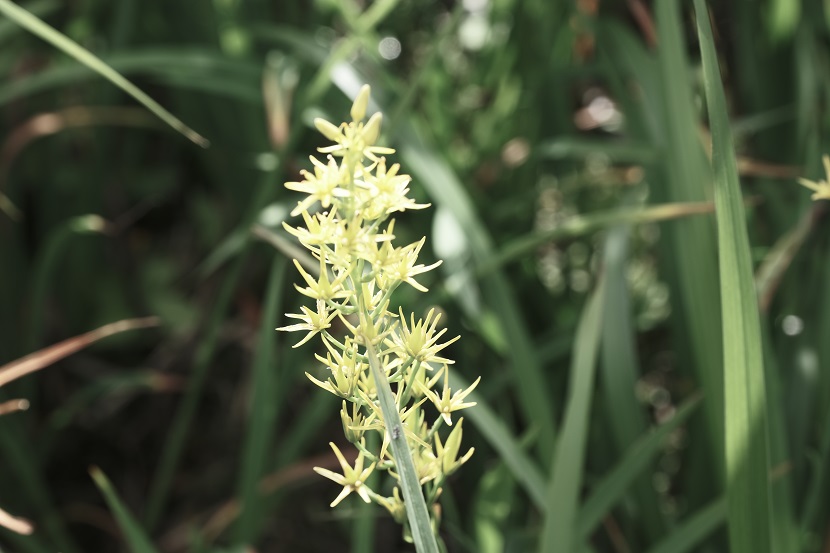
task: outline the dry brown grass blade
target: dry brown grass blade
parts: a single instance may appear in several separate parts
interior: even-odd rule
[[[34,529],[34,527],[29,521],[12,515],[0,508],[0,525],[19,534],[28,535],[32,533]]]
[[[166,533],[159,541],[164,552],[186,552],[189,545],[192,528],[200,527],[204,539],[209,543],[216,541],[233,523],[241,512],[241,505],[235,497],[208,511],[203,512],[187,519]],[[334,470],[339,468],[339,462],[333,453],[327,453],[305,459],[265,476],[259,481],[258,490],[264,496],[271,496],[286,486],[308,479],[316,478],[313,466]],[[346,461],[353,464],[356,458],[356,451],[343,450]]]
[[[126,331],[157,326],[159,322],[158,317],[145,317],[147,318],[128,319],[108,324],[99,328],[75,337],[63,341],[33,353],[0,367],[0,387],[26,375],[39,370],[82,349],[104,338]]]
[[[822,203],[816,203],[811,210],[806,211],[794,228],[781,237],[770,250],[756,271],[755,280],[758,293],[759,305],[762,312],[767,312],[784,275],[791,264],[795,256],[809,236],[816,223],[824,214],[826,209]]]
[[[28,400],[22,399],[14,399],[0,403],[0,416],[14,412],[20,411],[27,410],[29,406]]]

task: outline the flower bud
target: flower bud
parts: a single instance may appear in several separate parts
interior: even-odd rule
[[[325,137],[334,142],[340,142],[342,139],[342,135],[338,127],[322,118],[314,118],[314,124],[318,131],[322,133]]]
[[[357,95],[352,106],[350,114],[354,122],[362,121],[365,117],[369,99],[370,91],[369,85],[363,85]]]

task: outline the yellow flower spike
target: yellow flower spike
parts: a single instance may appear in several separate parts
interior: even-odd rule
[[[443,392],[440,397],[431,389],[424,387],[422,391],[436,407],[444,420],[448,426],[452,426],[451,412],[452,412],[475,406],[477,402],[464,402],[464,400],[476,387],[480,381],[480,376],[476,379],[470,387],[465,390],[459,391],[452,395],[449,385],[449,380],[447,372],[447,368],[445,365],[444,370],[444,383]]]
[[[370,94],[370,89],[369,85],[363,85],[355,98],[355,99],[350,112],[351,117],[354,122],[360,122],[365,118]]]
[[[409,514],[416,522],[420,538],[436,532],[441,518],[438,504],[443,478],[467,460],[473,450],[458,459],[461,442],[461,420],[457,420],[444,446],[436,431],[444,422],[452,426],[452,413],[475,404],[464,400],[480,380],[468,389],[452,394],[446,381],[447,365],[454,362],[440,354],[459,337],[441,342],[448,329],[438,327],[441,316],[433,309],[420,320],[388,311],[392,294],[402,282],[422,292],[427,290],[416,278],[439,265],[417,263],[426,239],[403,245],[395,245],[393,213],[428,207],[409,197],[411,180],[396,163],[387,164],[386,156],[395,150],[376,144],[381,137],[382,114],[374,113],[364,122],[370,102],[368,87],[361,88],[351,107],[351,121],[337,125],[321,119],[314,120],[316,128],[332,143],[317,150],[328,155],[326,161],[311,156],[312,169],[301,172],[301,181],[285,183],[287,188],[303,195],[292,212],[303,219],[297,226],[283,225],[320,263],[319,271],[306,269],[294,261],[305,285],[295,285],[299,293],[315,301],[317,309],[301,307],[301,314],[287,315],[300,321],[279,330],[307,332],[297,346],[319,334],[327,351],[315,357],[330,371],[325,381],[307,375],[314,384],[341,398],[340,418],[345,437],[360,449],[353,468],[335,445],[331,445],[342,467],[342,474],[315,467],[316,472],[344,487],[331,506],[335,506],[354,491],[365,501],[376,501],[403,525],[405,538],[409,535]],[[375,470],[385,470],[399,482],[390,497],[381,497],[365,486],[365,479]],[[363,439],[367,429],[381,434],[380,447],[369,452]],[[424,405],[428,400],[435,404],[442,416],[427,423]],[[344,323],[346,337],[335,337],[330,328],[335,315]],[[429,482],[429,505],[416,488]],[[412,505],[402,502],[401,489],[412,491]],[[433,390],[442,376],[445,380],[443,394]],[[376,462],[364,469],[366,458]],[[321,212],[309,213],[320,204]],[[437,550],[437,543],[427,550]]]
[[[371,501],[369,493],[370,489],[366,486],[365,481],[371,474],[375,467],[374,463],[367,468],[363,470],[364,460],[364,455],[360,451],[357,457],[354,468],[352,468],[336,445],[330,441],[330,445],[338,459],[340,463],[343,473],[342,475],[320,467],[313,467],[314,471],[344,487],[337,497],[329,506],[334,507],[352,492],[356,492],[367,504]]]
[[[438,459],[433,452],[431,448],[419,448],[418,454],[414,455],[416,469],[418,473],[420,485],[423,485],[429,482],[440,478],[442,474],[442,467]]]
[[[820,180],[817,182],[802,178],[798,179],[798,183],[814,191],[811,197],[814,200],[830,200],[830,173],[830,156],[824,155],[822,158],[823,165],[825,170],[827,180]]]

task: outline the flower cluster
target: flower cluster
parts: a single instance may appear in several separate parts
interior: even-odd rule
[[[428,207],[408,197],[410,177],[400,173],[399,164],[388,165],[385,157],[395,150],[376,145],[380,133],[381,113],[375,113],[364,123],[369,97],[369,87],[364,85],[351,108],[351,122],[336,126],[322,119],[315,120],[316,128],[335,145],[319,149],[327,158],[323,161],[311,156],[313,171],[302,171],[303,181],[285,183],[288,189],[306,194],[291,214],[301,216],[303,225],[284,227],[319,261],[319,271],[308,271],[294,260],[305,284],[296,289],[314,303],[287,317],[300,321],[278,330],[306,332],[295,348],[319,335],[324,349],[315,357],[320,363],[319,378],[307,373],[311,382],[342,400],[341,417],[346,438],[358,449],[353,467],[334,443],[330,444],[342,467],[342,474],[315,467],[316,471],[344,488],[331,504],[332,508],[353,491],[366,502],[373,501],[387,509],[396,520],[407,525],[406,508],[400,489],[400,473],[389,440],[404,435],[433,521],[437,525],[437,502],[445,479],[472,456],[473,448],[461,455],[462,419],[453,420],[456,412],[475,404],[464,400],[478,383],[454,393],[449,387],[448,366],[453,363],[443,351],[459,337],[442,341],[447,330],[438,328],[441,315],[432,310],[420,321],[389,310],[391,293],[403,282],[422,292],[427,290],[416,278],[440,264],[420,265],[417,258],[426,240],[396,247],[393,213]],[[389,386],[402,424],[390,432],[381,405],[379,386]],[[394,478],[390,494],[380,494],[365,483],[374,471],[388,471]],[[376,357],[386,378],[379,383],[370,369],[370,357]],[[349,333],[337,337],[332,330],[338,320]],[[432,404],[438,413],[430,425],[425,406]],[[452,429],[443,442],[439,430],[445,424]],[[366,440],[370,432],[377,432],[378,440]]]

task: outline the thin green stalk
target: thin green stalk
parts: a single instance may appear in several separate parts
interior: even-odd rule
[[[256,485],[266,470],[268,454],[272,446],[273,435],[278,413],[278,404],[275,400],[277,377],[274,361],[277,337],[274,332],[282,305],[281,296],[284,290],[287,261],[285,257],[275,254],[271,269],[268,287],[264,303],[264,310],[259,331],[259,341],[252,366],[250,411],[237,486],[241,509],[234,535],[234,542],[239,546],[253,542],[257,534],[262,516],[263,498]]]
[[[563,425],[552,461],[551,475],[547,489],[545,517],[539,549],[539,553],[572,553],[578,545],[577,524],[579,509],[579,500],[593,393],[596,363],[602,326],[601,321],[604,304],[605,278],[601,276],[596,288],[583,311],[577,330],[570,376],[571,382]]]
[[[182,402],[176,414],[166,439],[162,455],[150,490],[144,522],[150,532],[158,523],[167,500],[175,471],[180,461],[207,377],[208,370],[217,345],[219,332],[224,322],[224,317],[231,300],[247,256],[247,250],[243,250],[232,263],[228,273],[223,282],[209,318],[209,325],[198,349],[193,364],[193,370]]]

